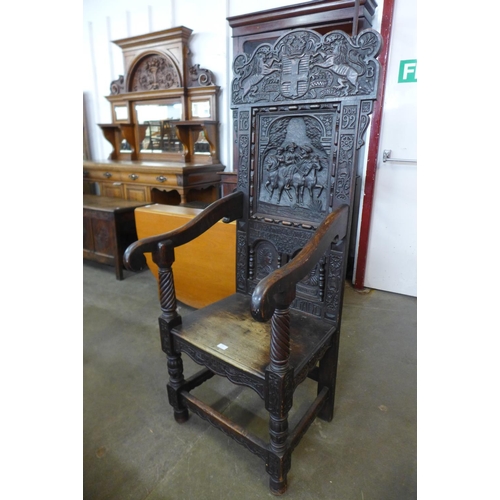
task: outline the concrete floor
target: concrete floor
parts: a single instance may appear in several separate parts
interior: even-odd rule
[[[139,273],[126,272],[124,281],[116,281],[113,268],[85,261],[83,265],[84,394],[83,479],[85,500],[212,500],[237,500],[275,498],[269,491],[264,462],[196,415],[180,426],[174,421],[165,386],[167,379],[166,359],[160,348],[157,319],[159,315],[156,282],[149,270]],[[415,298],[373,290],[368,293],[359,293],[346,286],[335,412],[332,423],[316,420],[293,453],[288,490],[283,499],[408,500],[417,498],[417,410],[416,406],[417,302]],[[250,389],[232,385],[220,377],[215,377],[196,390],[196,395],[233,419],[251,425],[252,431],[264,438],[267,432],[266,413],[258,396]],[[291,426],[315,391],[314,383],[307,381],[295,392]],[[200,367],[184,356],[185,374],[190,375]],[[180,305],[181,314],[189,314],[189,308]]]

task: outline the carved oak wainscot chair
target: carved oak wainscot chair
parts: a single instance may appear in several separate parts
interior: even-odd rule
[[[292,452],[316,417],[330,422],[333,413],[341,315],[357,160],[378,90],[380,35],[370,28],[351,38],[340,30],[321,35],[314,31],[300,29],[288,32],[273,44],[261,43],[251,55],[237,55],[233,65],[232,99],[238,178],[235,192],[213,203],[186,225],[168,233],[143,239],[131,245],[125,253],[125,263],[133,270],[149,251],[159,268],[161,315],[159,319],[162,350],[166,353],[169,374],[168,395],[177,422],[186,422],[189,409],[208,421],[264,460],[272,493],[285,493]],[[237,222],[236,293],[222,300],[190,313],[182,320],[177,310],[172,267],[175,247],[186,244],[220,220]],[[194,396],[189,392],[215,375],[221,375],[234,383],[250,387],[261,397],[269,414],[269,443],[255,436]],[[288,418],[295,389],[308,377],[317,383],[317,396],[294,429],[289,429]],[[188,379],[184,379],[181,353],[185,353],[205,368]]]

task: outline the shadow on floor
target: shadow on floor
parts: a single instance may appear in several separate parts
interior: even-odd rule
[[[264,462],[194,414],[183,426],[174,422],[166,391],[167,371],[166,360],[159,343],[158,324],[159,309],[156,280],[148,270],[138,273],[125,272],[124,281],[116,281],[113,268],[84,261],[83,275],[84,387],[84,500],[206,500],[275,498],[269,491]],[[293,454],[286,499],[407,500],[417,498],[416,437],[417,433],[416,388],[417,302],[415,298],[377,291],[361,294],[346,285],[334,419],[331,423],[315,420]],[[196,395],[232,418],[250,426],[252,431],[265,437],[267,432],[267,416],[259,397],[250,389],[234,386],[219,376],[195,390]],[[292,419],[298,418],[305,401],[315,396],[315,386],[306,382],[295,392]],[[185,373],[189,376],[200,368],[184,355]],[[191,308],[180,304],[180,315],[189,314]]]

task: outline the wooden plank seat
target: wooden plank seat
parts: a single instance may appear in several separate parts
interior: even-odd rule
[[[225,376],[237,384],[246,385],[255,389],[264,398],[262,389],[267,367],[270,362],[270,332],[268,323],[256,322],[251,313],[251,296],[235,294],[202,309],[194,311],[184,317],[182,323],[177,327],[171,328],[175,347],[189,355],[194,361],[207,367],[219,375]],[[299,311],[290,310],[290,351],[289,366],[294,372],[295,386],[305,378],[324,348],[330,345],[332,333],[332,326]],[[223,366],[231,366],[233,370],[229,373],[224,371]],[[260,381],[258,388],[253,386]],[[207,353],[203,357],[200,352]]]

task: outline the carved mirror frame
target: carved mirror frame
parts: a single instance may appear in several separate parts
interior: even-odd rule
[[[111,106],[112,124],[99,124],[105,137],[114,146],[110,156],[110,160],[167,161],[175,162],[218,163],[218,118],[217,99],[220,87],[216,86],[211,71],[191,64],[188,42],[192,30],[185,27],[177,27],[171,29],[123,39],[112,42],[122,49],[124,61],[125,74],[110,83],[110,95],[106,97]],[[157,123],[140,123],[137,117],[136,104],[180,104],[180,115],[171,120],[166,117],[159,118]],[[141,147],[146,136],[151,139],[153,127],[156,135],[155,142],[161,145],[165,144],[164,138],[168,136],[170,142],[174,140],[179,144],[172,152],[167,149],[154,149],[150,152]],[[200,141],[210,145],[200,148]],[[125,143],[129,146],[126,151],[121,146]],[[212,132],[216,127],[217,133]]]

